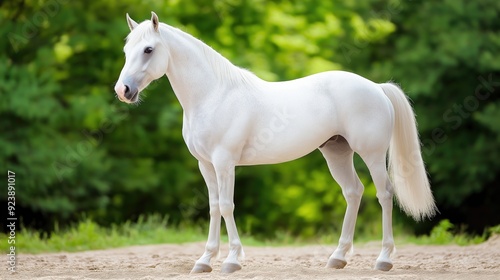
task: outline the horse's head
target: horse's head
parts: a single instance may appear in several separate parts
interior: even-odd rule
[[[130,103],[134,103],[138,101],[140,92],[149,85],[149,83],[161,77],[166,73],[168,62],[168,51],[166,46],[162,42],[160,24],[156,14],[152,11],[152,17],[150,21],[145,21],[139,24],[130,18],[128,14],[126,16],[128,25],[131,31],[128,37],[124,48],[125,56],[125,63],[115,87],[115,91],[119,99],[123,102]]]

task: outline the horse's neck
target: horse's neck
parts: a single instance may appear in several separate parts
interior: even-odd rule
[[[168,63],[167,75],[175,93],[184,110],[187,111],[200,105],[207,102],[208,98],[218,98],[222,95],[227,93],[227,86],[233,83],[239,83],[251,80],[257,80],[258,78],[249,72],[235,66],[211,48],[192,36],[168,25],[161,25],[165,31],[164,39],[169,47],[170,56]]]

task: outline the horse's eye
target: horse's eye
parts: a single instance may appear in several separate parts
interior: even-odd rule
[[[153,48],[151,47],[147,47],[144,49],[144,53],[148,54],[152,52],[153,50]]]

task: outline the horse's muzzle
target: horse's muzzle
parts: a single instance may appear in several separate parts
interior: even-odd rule
[[[117,82],[114,89],[120,101],[128,103],[135,103],[138,99],[139,93],[138,89],[134,86],[128,85],[121,82]]]

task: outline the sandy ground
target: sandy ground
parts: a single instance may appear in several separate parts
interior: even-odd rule
[[[500,279],[500,237],[496,236],[483,244],[463,247],[457,246],[431,246],[401,245],[393,258],[394,268],[388,272],[375,271],[372,268],[379,251],[379,244],[374,242],[356,247],[354,253],[348,257],[348,264],[343,270],[325,269],[326,260],[335,247],[318,245],[295,247],[245,247],[246,256],[242,270],[230,275],[220,274],[221,258],[213,263],[214,272],[209,273],[190,275],[189,272],[194,262],[203,252],[204,243],[196,243],[173,245],[140,246],[116,249],[90,251],[75,253],[58,253],[31,255],[25,254],[18,255],[17,272],[13,274],[2,268],[0,279],[158,279],[438,279],[442,280],[449,279]],[[221,252],[222,257],[227,254],[227,243]]]

